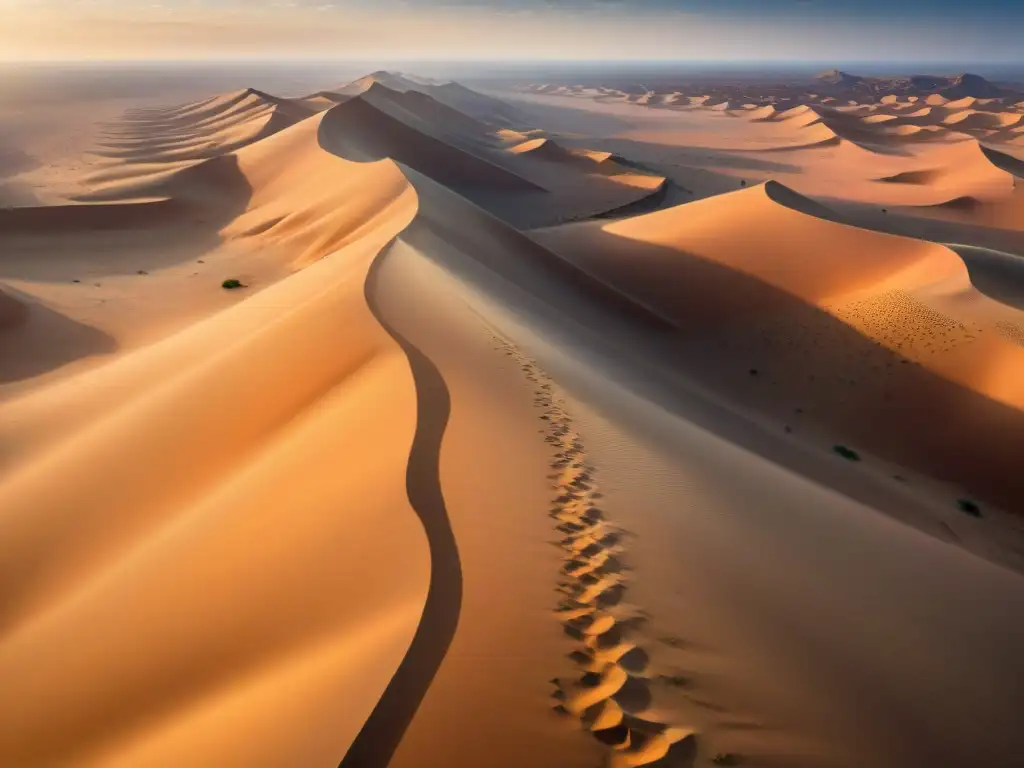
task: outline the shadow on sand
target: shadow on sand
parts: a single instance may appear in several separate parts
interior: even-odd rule
[[[340,764],[338,768],[383,768],[389,764],[445,656],[456,631],[462,600],[462,575],[459,554],[449,520],[439,474],[440,451],[450,412],[450,394],[440,372],[430,360],[390,325],[381,313],[376,296],[379,270],[390,250],[389,245],[376,259],[367,277],[365,298],[376,319],[402,348],[409,362],[415,382],[417,397],[417,425],[409,457],[406,482],[409,500],[424,526],[430,551],[431,577],[422,617],[409,649],[381,698]]]

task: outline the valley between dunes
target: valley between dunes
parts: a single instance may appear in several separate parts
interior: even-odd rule
[[[529,88],[503,95],[381,71],[351,83],[290,99],[253,89],[165,104],[98,105],[68,145],[30,126],[3,139],[36,161],[0,165],[0,766],[418,766],[558,768],[1012,766],[1024,755],[1024,475],[1024,250],[1017,108],[974,101],[776,108],[652,93],[644,101],[608,90]]]

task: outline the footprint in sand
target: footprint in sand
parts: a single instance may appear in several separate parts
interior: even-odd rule
[[[623,606],[627,588],[623,558],[626,533],[613,525],[595,501],[604,496],[598,491],[597,470],[587,458],[585,444],[544,370],[515,347],[494,336],[497,346],[516,361],[533,386],[534,404],[541,412],[543,440],[553,448],[551,457],[553,500],[549,513],[562,537],[558,544],[564,555],[557,591],[564,597],[555,611],[567,635],[578,645],[569,655],[583,672],[577,679],[553,679],[554,711],[577,721],[599,741],[610,748],[609,764],[613,768],[650,765],[680,767],[695,765],[698,753],[697,736],[693,729],[642,717],[652,705],[652,684],[665,684],[660,677],[649,678],[650,654],[629,638],[650,617],[643,611]]]

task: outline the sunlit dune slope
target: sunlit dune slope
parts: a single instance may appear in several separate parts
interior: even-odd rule
[[[939,477],[989,492],[995,500],[1011,506],[1022,488],[1008,450],[1022,419],[1024,350],[1000,329],[1024,326],[1024,315],[975,292],[961,258],[943,246],[866,231],[823,219],[816,205],[776,183],[769,184],[618,222],[577,224],[537,232],[538,240],[675,322],[693,357],[692,375],[743,403],[765,408],[778,418],[785,403],[813,415],[800,417],[836,440],[848,440]],[[935,422],[907,415],[927,402],[921,413],[957,412],[958,419]]]
[[[0,532],[5,590],[0,668],[6,691],[20,702],[0,727],[0,762],[13,765],[183,764],[200,754],[216,764],[327,763],[345,751],[403,657],[422,609],[429,569],[423,532],[403,489],[415,418],[415,392],[404,355],[372,316],[364,295],[367,270],[378,253],[416,214],[416,195],[394,162],[352,163],[321,149],[317,123],[302,123],[231,155],[187,168],[165,182],[169,192],[196,200],[237,195],[242,212],[227,234],[272,241],[305,269],[181,333],[76,377],[0,405],[6,467],[0,487]],[[382,565],[397,547],[402,561],[385,565],[356,595],[349,586],[364,577],[364,561],[338,556],[338,541]],[[387,413],[374,414],[381,397],[389,403]]]
[[[1013,192],[1015,184],[1012,171],[1019,162],[1008,156],[986,147],[973,139],[931,149],[921,160],[929,165],[918,170],[906,171],[878,179],[891,184],[905,184],[923,186],[949,199],[968,196],[981,199],[1000,199]]]

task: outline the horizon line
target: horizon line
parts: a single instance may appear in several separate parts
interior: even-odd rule
[[[565,65],[581,64],[611,67],[626,64],[677,64],[740,67],[759,65],[784,65],[821,66],[834,69],[842,66],[935,65],[949,67],[976,66],[1000,66],[1024,68],[1024,62],[1017,60],[884,59],[693,59],[677,58],[587,59],[562,59],[456,58],[365,58],[273,56],[267,57],[247,56],[201,58],[197,57],[177,58],[160,57],[150,58],[143,57],[105,58],[92,57],[46,58],[39,57],[21,58],[0,58],[0,64],[118,64],[151,63],[181,64],[274,63],[312,64],[317,63],[354,64],[378,64],[383,61],[392,64],[469,64],[479,63],[514,66],[528,64]]]

